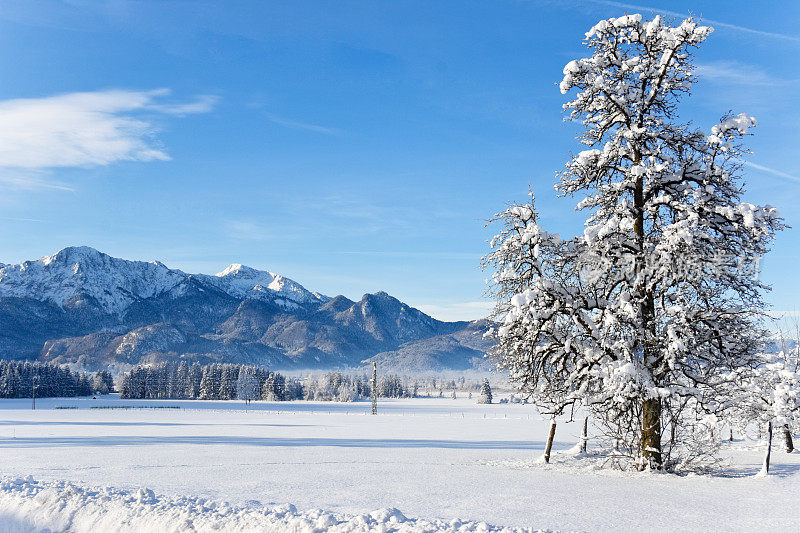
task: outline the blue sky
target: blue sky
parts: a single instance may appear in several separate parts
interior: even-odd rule
[[[557,87],[564,64],[585,54],[582,35],[599,19],[658,10],[701,15],[717,29],[697,53],[700,81],[681,114],[708,129],[727,110],[755,115],[760,124],[750,142],[753,166],[746,167],[747,201],[776,205],[790,225],[800,228],[800,91],[800,2],[681,2],[659,3],[495,1],[467,2],[53,2],[0,0],[0,262],[13,263],[40,257],[70,245],[89,245],[118,257],[160,261],[191,272],[215,273],[234,261],[282,273],[313,290],[355,298],[380,289],[443,319],[477,318],[484,313],[484,273],[477,267],[491,234],[483,222],[510,201],[524,200],[529,184],[535,191],[544,226],[568,235],[581,231],[583,216],[573,211],[574,201],[555,199],[551,183],[576,143],[576,127],[562,121],[561,106],[566,100]],[[777,310],[795,311],[800,293],[796,279],[800,229],[784,231],[763,266],[762,277],[775,286],[769,300]]]

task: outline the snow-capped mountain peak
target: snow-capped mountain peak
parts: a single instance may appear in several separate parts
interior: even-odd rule
[[[233,263],[221,271],[214,275],[220,277],[232,276],[239,277],[253,278],[265,272],[259,271],[251,267],[237,263]],[[270,272],[266,272],[272,276],[276,276]]]
[[[105,365],[140,364],[204,358],[213,353],[226,362],[249,362],[291,368],[326,368],[360,364],[368,356],[400,365],[411,361],[420,366],[442,365],[442,353],[461,366],[481,356],[479,342],[489,342],[472,334],[456,337],[468,324],[441,322],[383,292],[366,295],[358,302],[339,296],[333,299],[309,291],[288,277],[234,263],[217,274],[188,274],[160,263],[118,259],[88,247],[72,247],[36,260],[0,267],[0,352],[7,358],[36,358],[98,369]]]
[[[93,248],[85,246],[79,246],[75,247],[67,247],[52,255],[43,257],[35,261],[28,261],[22,264],[25,265],[41,262],[42,265],[47,266],[53,263],[74,263],[78,264],[82,263],[103,261],[104,257],[109,257]]]
[[[0,269],[0,296],[25,297],[43,301],[51,301],[60,307],[78,297],[91,297],[108,314],[121,314],[133,301],[156,296],[171,289],[186,277],[181,272],[171,270],[162,264],[118,259],[86,246],[64,248],[55,254],[16,265],[8,265]]]
[[[131,303],[164,294],[188,279],[189,275],[179,270],[169,268],[159,261],[132,261],[112,257],[88,246],[66,247],[55,254],[19,264],[0,266],[0,296],[26,298],[52,302],[61,307],[70,302],[76,302],[87,297],[93,299],[105,313],[122,315]],[[198,274],[193,277],[217,288],[236,298],[291,301],[292,305],[328,301],[326,296],[308,291],[299,283],[272,272],[262,271],[239,264],[233,264],[215,275]]]
[[[317,293],[312,293],[296,282],[281,275],[266,271],[259,270],[237,263],[230,265],[212,277],[217,278],[215,286],[234,296],[244,298],[248,297],[258,299],[264,296],[270,297],[274,293],[298,303],[321,302],[327,301],[327,297]]]

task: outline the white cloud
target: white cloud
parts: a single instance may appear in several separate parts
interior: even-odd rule
[[[190,103],[169,103],[162,100],[170,94],[166,88],[150,91],[113,90],[64,94],[49,97],[6,100],[0,102],[0,181],[15,187],[46,187],[69,188],[60,184],[50,183],[43,175],[45,171],[56,168],[102,166],[122,161],[145,161],[168,160],[169,156],[154,136],[157,130],[152,120],[159,114],[179,115],[207,112],[212,108],[216,98],[202,95]]]
[[[416,308],[440,320],[450,321],[471,320],[476,320],[486,318],[492,310],[493,306],[492,302],[478,301],[471,302],[461,302],[446,304],[425,304],[415,305]]]

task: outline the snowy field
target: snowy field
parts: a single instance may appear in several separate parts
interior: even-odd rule
[[[644,473],[627,474],[595,469],[589,460],[574,459],[567,451],[576,444],[579,424],[559,424],[553,465],[539,464],[548,424],[532,407],[515,404],[476,405],[473,400],[448,398],[380,401],[378,417],[369,415],[369,403],[257,402],[247,407],[241,402],[120,400],[112,397],[97,399],[42,399],[31,412],[29,400],[0,400],[0,474],[0,530],[14,531],[122,529],[148,531],[337,529],[341,531],[390,530],[485,530],[486,525],[565,531],[797,531],[800,527],[800,453],[786,454],[777,441],[773,453],[773,473],[765,478],[752,477],[760,468],[762,445],[744,440],[726,446],[725,453],[732,463],[724,476],[678,476]]]

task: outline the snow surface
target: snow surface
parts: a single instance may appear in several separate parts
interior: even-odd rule
[[[72,531],[119,529],[110,524],[123,523],[132,531],[211,529],[215,523],[220,529],[311,530],[309,522],[320,519],[342,531],[380,529],[392,520],[381,518],[365,525],[360,522],[377,509],[414,518],[405,530],[446,530],[454,519],[467,524],[466,530],[482,530],[481,521],[498,526],[587,531],[796,531],[799,523],[800,454],[785,455],[776,438],[771,475],[759,479],[762,444],[743,440],[726,446],[725,453],[732,463],[724,476],[677,476],[649,473],[622,473],[597,469],[592,459],[574,457],[569,450],[577,442],[581,424],[558,424],[553,464],[540,463],[548,422],[531,407],[517,404],[476,405],[473,400],[446,398],[380,401],[378,417],[369,415],[369,403],[255,402],[248,409],[239,401],[136,401],[105,397],[98,399],[42,399],[31,412],[29,400],[0,400],[0,442],[4,480],[0,489],[0,516],[9,523],[28,524],[41,517],[39,528],[63,529],[59,520],[72,520]],[[176,406],[181,409],[90,409],[103,406],[129,407]],[[37,482],[24,481],[31,474]]]

